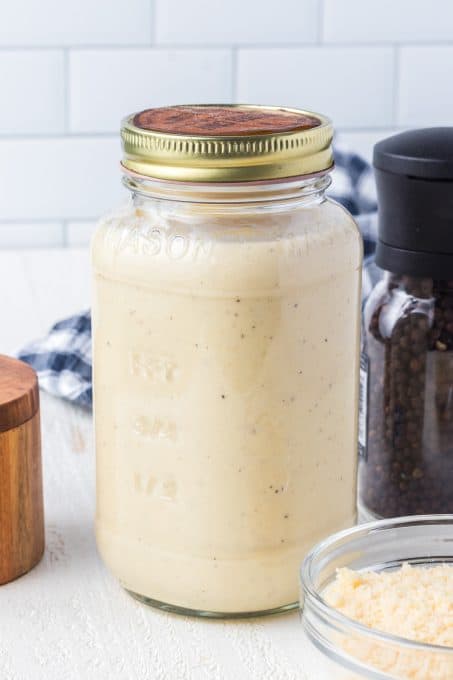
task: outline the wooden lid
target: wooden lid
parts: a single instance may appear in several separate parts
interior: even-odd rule
[[[31,418],[37,413],[39,406],[39,392],[37,376],[34,370],[26,363],[0,354],[0,432],[7,431],[22,424]]]

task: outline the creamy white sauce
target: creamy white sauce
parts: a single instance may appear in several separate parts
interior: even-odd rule
[[[212,206],[196,213],[187,208],[173,214],[168,208],[128,209],[102,222],[93,240],[95,409],[97,462],[97,540],[102,557],[126,588],[152,599],[192,609],[231,613],[272,609],[298,600],[298,568],[307,550],[321,538],[355,522],[355,503],[358,322],[361,247],[359,234],[351,218],[338,206],[328,202],[287,212],[226,214]]]

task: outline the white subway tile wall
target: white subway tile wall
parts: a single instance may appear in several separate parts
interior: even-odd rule
[[[78,45],[86,46],[125,45],[150,45],[153,28],[152,14],[154,7],[150,0],[79,0],[71,5],[63,0],[13,0],[0,3],[0,45],[26,47],[65,46],[69,48]]]
[[[144,107],[180,103],[245,101],[300,106],[330,114],[338,131],[337,142],[370,158],[374,142],[406,127],[453,124],[453,8],[452,0],[278,0],[136,0],[79,0],[73,5],[57,0],[18,0],[0,3],[0,174],[0,247],[86,246],[99,215],[121,202],[125,195],[120,183],[118,130],[121,117]]]
[[[155,35],[157,44],[222,45],[233,45],[250,44],[265,45],[279,43],[316,43],[319,30],[319,0],[281,0],[277,3],[267,0],[158,0],[155,20],[156,24]]]
[[[295,48],[238,49],[237,91],[239,100],[255,103],[276,101],[280,104],[303,107],[328,114],[339,128],[360,128],[389,126],[393,124],[394,78],[394,67],[393,50],[389,47],[351,47],[347,49],[327,46]]]
[[[352,130],[340,130],[336,135],[336,147],[346,151],[353,151],[361,156],[371,163],[372,159],[372,153],[374,145],[383,138],[396,134],[400,131],[396,128],[392,129],[388,128],[375,129],[362,131]]]
[[[70,247],[79,247],[84,246],[89,242],[96,227],[96,222],[78,221],[71,221],[66,224],[65,235],[65,244]]]
[[[359,43],[363,44],[382,43],[421,43],[442,41],[449,42],[453,37],[453,3],[449,0],[432,0],[428,2],[420,0],[324,0],[323,40],[328,43]]]
[[[62,224],[58,222],[36,221],[30,222],[9,223],[7,222],[1,224],[0,233],[0,248],[28,248],[31,246],[41,248],[60,246],[64,246]]]
[[[65,94],[64,55],[60,50],[27,51],[9,50],[0,51],[0,80],[1,88],[0,111],[0,128],[2,135],[22,133],[29,135],[38,134],[59,134],[65,131]]]
[[[4,160],[0,165],[0,210],[2,222],[28,222],[36,220],[64,221],[69,220],[88,220],[111,208],[121,200],[122,190],[119,169],[120,147],[117,137],[53,137],[0,139],[0,158]]]
[[[430,46],[410,47],[401,48],[400,63],[400,81],[398,111],[398,123],[404,126],[416,127],[421,126],[427,121],[432,125],[451,125],[453,120],[453,45],[434,47]]]
[[[230,51],[226,49],[131,49],[119,50],[73,50],[69,59],[70,102],[69,131],[78,133],[117,132],[120,120],[126,114],[152,106],[161,106],[171,103],[199,101],[210,103],[221,101],[232,101],[232,67]]]

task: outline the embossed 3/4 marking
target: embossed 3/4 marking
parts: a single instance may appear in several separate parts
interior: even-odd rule
[[[173,502],[177,501],[177,484],[174,479],[168,478],[160,479],[154,475],[135,472],[133,482],[135,491],[141,495],[150,497],[159,498],[166,501]]]
[[[164,418],[156,417],[139,416],[135,420],[133,429],[136,434],[144,438],[157,439],[166,439],[172,441],[176,441],[177,437],[177,425],[172,421]]]
[[[137,376],[150,381],[163,384],[172,383],[176,380],[179,374],[179,370],[176,363],[166,358],[160,358],[144,351],[133,351],[130,355],[130,363],[132,375]]]

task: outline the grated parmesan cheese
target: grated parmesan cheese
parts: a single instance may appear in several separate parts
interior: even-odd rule
[[[413,567],[405,563],[400,569],[390,572],[358,572],[345,568],[339,569],[335,580],[325,589],[323,596],[327,603],[347,616],[373,629],[421,643],[451,647],[451,653],[447,650],[443,653],[387,645],[356,639],[354,635],[343,641],[341,645],[349,654],[372,668],[381,670],[396,678],[424,680],[451,680],[453,676],[453,568],[446,564],[429,567]]]
[[[358,621],[371,628],[419,642],[453,647],[453,568],[445,564],[430,568],[416,567],[404,564],[401,569],[390,572],[368,572],[360,573],[344,568],[338,570],[336,580],[324,591],[324,597],[329,604],[350,618]]]

